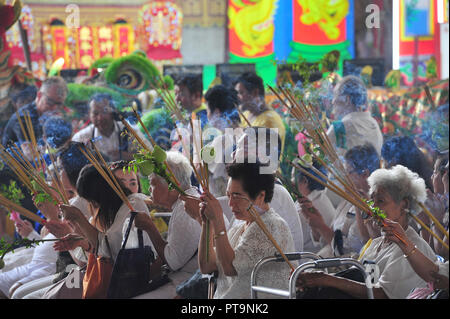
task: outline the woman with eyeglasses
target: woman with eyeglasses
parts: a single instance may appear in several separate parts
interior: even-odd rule
[[[254,218],[248,210],[252,206],[260,216],[267,228],[284,252],[294,252],[294,244],[290,230],[286,222],[268,205],[273,195],[274,183],[274,174],[259,174],[259,163],[235,163],[226,168],[230,178],[227,187],[227,195],[229,199],[229,205],[235,217],[240,222],[234,224],[227,232],[221,206],[217,199],[207,191],[201,197],[200,210],[198,216],[193,216],[202,226],[202,233],[198,248],[199,254],[199,265],[202,273],[207,274],[218,271],[217,288],[214,295],[214,299],[237,299],[250,298],[250,277],[255,264],[264,257],[273,256],[277,251],[272,243],[256,223]],[[263,268],[258,277],[258,282],[265,286],[282,289],[287,289],[290,269],[285,262],[273,264]],[[261,293],[258,297],[273,298],[276,296]],[[210,236],[209,247],[205,246],[205,236]],[[206,224],[209,219],[210,229],[208,234]],[[208,249],[208,260],[206,256],[206,249]]]

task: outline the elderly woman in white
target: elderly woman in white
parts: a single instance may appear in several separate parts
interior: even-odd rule
[[[245,222],[237,224],[227,231],[221,206],[219,202],[208,192],[201,196],[200,213],[196,220],[202,225],[202,236],[198,247],[200,269],[202,273],[210,273],[218,271],[217,288],[214,295],[215,299],[227,299],[234,298],[239,299],[250,298],[250,275],[256,263],[261,259],[268,256],[273,256],[277,251],[271,242],[256,223],[253,216],[249,213],[248,209],[251,204],[261,216],[262,221],[284,252],[292,252],[294,248],[293,240],[287,223],[268,205],[273,194],[274,178],[273,174],[259,174],[259,164],[237,163],[230,165],[227,169],[230,179],[227,188],[227,195],[229,199],[229,204],[236,219],[242,220]],[[284,263],[276,263],[263,268],[257,280],[266,286],[282,289],[287,289],[290,268]],[[206,236],[210,237],[210,245],[206,247],[205,240]],[[208,233],[206,220],[210,221],[210,228]],[[206,260],[206,249],[210,257]],[[262,294],[260,297],[268,297]]]
[[[408,224],[408,214],[416,214],[421,211],[417,202],[423,202],[426,198],[426,193],[424,180],[403,166],[398,165],[390,169],[378,169],[371,174],[368,180],[370,187],[369,193],[374,202],[374,205],[384,211],[386,215],[386,221],[388,228],[392,221],[401,225],[410,245],[402,249],[399,244],[394,244],[391,236],[382,231],[382,236],[372,240],[367,245],[361,256],[362,260],[375,262],[379,269],[379,278],[375,278],[373,291],[375,298],[405,299],[412,289],[418,287],[426,287],[426,282],[415,272],[408,260],[417,250],[434,262],[436,257],[432,249]],[[355,298],[367,298],[366,284],[319,272],[321,273],[305,273],[300,275],[297,283],[301,289],[308,287],[329,287],[337,289]],[[326,289],[321,292],[326,294]]]
[[[171,271],[169,275],[171,282],[151,292],[141,295],[135,298],[155,299],[156,298],[160,299],[174,298],[176,295],[176,286],[191,276],[198,268],[196,254],[201,231],[201,227],[187,214],[184,207],[184,203],[180,198],[180,193],[176,190],[169,190],[166,181],[157,175],[153,174],[148,177],[150,182],[150,190],[153,202],[158,205],[171,209],[171,215],[168,227],[168,231],[167,240],[164,240],[148,214],[137,214],[135,221],[135,226],[145,231],[150,238],[159,256],[152,267],[160,267],[164,264],[168,265]],[[180,152],[168,151],[166,160],[185,193],[194,197],[199,195],[197,189],[191,186],[190,178],[192,173],[192,169],[187,159]]]

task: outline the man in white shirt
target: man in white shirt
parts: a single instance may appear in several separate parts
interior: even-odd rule
[[[91,124],[77,133],[72,137],[72,141],[81,142],[85,144],[94,143],[105,158],[110,161],[127,160],[132,160],[132,155],[136,150],[136,145],[129,138],[129,136],[124,134],[125,129],[122,123],[114,119],[115,106],[112,97],[108,94],[96,94],[91,100],[89,104],[90,108],[90,118]],[[150,143],[138,129],[134,129],[141,139],[151,148]]]
[[[167,240],[164,240],[149,216],[144,214],[137,214],[135,222],[135,226],[146,231],[149,236],[158,255],[157,260],[152,264],[152,268],[160,268],[163,264],[167,264],[171,271],[169,274],[170,282],[159,288],[151,292],[141,295],[135,298],[142,299],[161,299],[174,298],[176,295],[176,286],[193,275],[198,268],[197,253],[198,243],[200,239],[201,228],[199,224],[186,213],[184,206],[184,202],[179,198],[180,194],[177,190],[169,190],[166,181],[157,175],[153,174],[149,176],[152,198],[154,203],[161,206],[170,208],[172,212],[169,223]],[[167,162],[176,178],[180,183],[180,187],[189,195],[196,197],[198,196],[197,190],[191,186],[190,177],[192,173],[192,169],[187,159],[180,152],[167,152]]]
[[[344,156],[345,152],[356,146],[368,144],[372,144],[380,156],[383,142],[383,136],[378,124],[367,109],[367,90],[361,79],[355,76],[346,76],[335,86],[333,101],[333,113],[335,121],[333,121],[327,132],[328,137],[340,156]],[[326,192],[335,207],[337,207],[342,198],[330,191]]]

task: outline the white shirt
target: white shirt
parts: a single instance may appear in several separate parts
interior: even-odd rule
[[[181,271],[194,273],[198,268],[198,262],[196,258],[192,258],[196,255],[201,232],[201,227],[198,222],[191,218],[185,211],[184,206],[184,202],[179,199],[172,205],[172,214],[169,221],[168,229],[167,244],[164,249],[165,258],[169,267],[174,271],[182,270]],[[187,194],[198,197],[198,193],[195,188],[191,188],[185,191]]]
[[[86,144],[94,138],[95,145],[101,153],[107,155],[110,161],[116,161],[120,160],[118,151],[120,144],[119,140],[120,136],[120,133],[124,127],[124,126],[121,122],[115,121],[114,130],[110,136],[106,136],[102,135],[96,127],[92,124],[78,132],[72,137],[72,141],[77,142],[81,142]],[[138,135],[145,143],[150,149],[152,149],[151,145],[145,136],[141,133],[139,129],[135,126],[130,125]],[[133,142],[135,138],[129,138],[128,143],[128,152],[136,151],[136,147]]]
[[[302,225],[303,224],[298,213],[296,208],[295,203],[289,193],[284,186],[275,183],[274,191],[274,195],[270,203],[270,207],[272,207],[286,222],[290,229],[294,242],[295,250],[301,252],[304,248],[304,237]]]
[[[313,190],[307,197],[311,202],[314,207],[320,212],[326,225],[331,228],[334,219],[336,215],[335,209],[331,202],[327,196],[325,190]],[[303,214],[301,211],[300,203],[296,202],[297,210],[301,220],[301,224],[303,229],[303,251],[316,253],[327,244],[323,241],[321,237],[320,241],[315,241],[313,237],[312,230]]]
[[[115,260],[121,248],[123,239],[124,231],[122,230],[128,226],[128,221],[130,210],[126,204],[124,203],[119,209],[112,224],[105,233],[99,232],[98,237],[98,255],[110,258],[111,256],[113,260]],[[134,211],[144,213],[150,215],[146,204],[142,199],[140,194],[130,194],[128,197],[130,203],[134,210]],[[154,250],[151,241],[146,232],[143,233],[144,240],[144,245],[149,246]],[[110,255],[105,238],[106,234],[111,251],[112,256]]]
[[[394,243],[383,243],[384,235],[373,240],[362,256],[362,260],[370,260],[375,262],[379,269],[379,278],[375,282],[374,287],[379,288],[380,286],[390,299],[405,299],[413,288],[427,287],[427,283],[416,273],[400,248]],[[434,262],[436,262],[436,255],[428,244],[409,226],[406,231],[406,235],[410,241],[412,241],[423,254]],[[379,253],[376,250],[381,246]]]
[[[264,257],[272,256],[278,252],[271,242],[257,224],[253,222],[244,231],[245,223],[240,223],[234,226],[227,232],[230,244],[235,253],[235,257],[232,264],[237,273],[237,276],[225,276],[220,263],[218,263],[219,275],[217,279],[217,288],[214,297],[216,299],[246,299],[250,298],[251,273],[256,263]],[[294,248],[293,240],[288,225],[272,208],[260,216],[262,220],[278,244],[284,252],[292,252]],[[262,267],[257,278],[258,284],[263,286],[287,290],[289,281],[290,269],[286,262],[279,263],[270,263]],[[274,298],[277,296],[259,293],[260,298]],[[296,266],[295,262],[292,263]]]
[[[372,144],[379,155],[380,155],[383,142],[383,137],[379,125],[369,112],[353,112],[344,116],[341,121],[343,124],[345,131],[344,138],[345,136],[345,147],[337,147],[338,154],[343,156],[345,152],[356,146],[363,145],[367,143]],[[327,133],[333,145],[337,145],[335,127],[331,125]]]

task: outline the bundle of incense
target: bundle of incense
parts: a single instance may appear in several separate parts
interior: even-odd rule
[[[281,97],[276,90],[269,86],[272,91],[288,109],[292,116],[304,124],[308,136],[315,144],[319,146],[322,152],[329,158],[330,162],[335,164],[337,167],[336,174],[344,179],[348,185],[354,186],[346,171],[342,162],[328,136],[319,118],[317,117],[315,109],[307,107],[301,100],[299,104],[289,89],[278,88],[282,95]]]
[[[369,216],[374,218],[380,223],[384,226],[386,225],[384,219],[374,215],[371,208],[368,203],[359,196],[360,195],[355,196],[355,194],[350,194],[334,183],[326,176],[322,174],[319,170],[316,169],[313,171],[321,177],[319,178],[315,176],[302,167],[295,164],[291,162],[288,163],[292,166],[325,187],[329,189],[349,202],[362,211],[366,212]],[[405,240],[397,233],[393,234],[401,241],[406,244]]]
[[[11,169],[23,184],[35,195],[43,193],[51,197],[51,198],[56,204],[61,202],[68,203],[67,198],[63,195],[63,191],[59,187],[55,188],[47,184],[46,180],[36,168],[27,160],[25,156],[19,148],[10,148],[11,151],[16,157],[8,153],[3,146],[0,146],[0,156]],[[42,163],[42,168],[45,169],[45,164]],[[38,161],[41,161],[40,156]]]
[[[348,192],[354,196],[354,197],[362,200],[362,204],[364,205],[365,201],[364,202],[352,187],[351,187],[343,180],[334,173],[332,167],[330,166],[318,156],[314,156],[327,170],[332,172],[336,178],[344,187],[347,191]],[[438,229],[448,238],[448,233],[445,229],[435,217],[428,210],[423,203],[417,202],[424,212],[426,214],[432,219]],[[439,237],[431,231],[428,227],[425,227],[426,230],[430,232],[430,234],[437,238]],[[313,167],[312,168],[315,172],[319,171]]]
[[[25,122],[25,127],[22,121],[22,117],[19,114],[17,110],[16,112],[16,116],[23,135],[25,140],[29,141],[29,142],[31,146],[31,156],[33,156],[33,163],[40,172],[41,168],[41,164],[39,160],[39,153],[37,145],[37,142],[31,118],[29,112],[26,112],[23,117]]]
[[[416,216],[412,214],[410,214],[417,223],[419,224],[426,230],[434,237],[447,249],[449,249],[449,246],[436,234],[421,220]]]
[[[157,81],[157,85],[152,85],[152,87],[157,93],[164,102],[165,106],[169,111],[172,114],[182,123],[186,125],[187,123],[186,119],[182,116],[181,110],[177,103],[171,94],[168,90],[161,76],[159,75],[158,74]]]
[[[44,219],[30,211],[23,207],[17,204],[0,194],[0,205],[1,205],[7,208],[8,210],[17,212],[22,215],[32,220],[41,224],[42,224],[46,221]]]
[[[123,202],[127,205],[129,209],[133,212],[134,210],[128,198],[123,191],[123,190],[114,175],[109,168],[109,167],[98,150],[95,146],[95,144],[93,144],[96,154],[100,158],[100,162],[94,155],[87,147],[84,151],[82,147],[79,147],[81,152],[91,163],[101,175]]]
[[[418,203],[418,204],[426,215],[430,218],[438,229],[448,238],[449,238],[449,234],[443,226],[435,216],[427,209],[423,203],[419,202]]]
[[[205,163],[202,157],[203,144],[201,124],[197,126],[197,131],[191,117],[190,122],[192,130],[193,139],[194,145],[194,152],[196,151],[199,158],[199,162],[200,174],[197,170],[191,158],[190,158],[190,162],[192,167],[199,182],[202,187],[203,191],[209,192],[209,176],[207,163]],[[209,234],[210,230],[210,221],[206,219],[206,232],[207,236],[205,236],[205,251],[206,261],[209,261],[209,250],[210,238]],[[190,157],[190,151],[188,156]]]
[[[61,180],[59,176],[58,170],[56,164],[56,160],[55,160],[53,155],[50,151],[48,147],[47,148],[47,153],[50,159],[50,161],[53,167],[53,171],[50,170],[48,166],[47,167],[48,175],[51,176],[52,180],[53,181],[58,192],[62,197],[62,202],[67,205],[69,204],[68,196]]]
[[[29,173],[33,176],[33,180],[37,183],[46,194],[50,195],[55,202],[58,203],[62,201],[64,204],[68,204],[68,199],[64,188],[57,175],[51,173],[39,151],[35,134],[30,114],[29,112],[25,112],[24,116],[25,126],[23,125],[22,120],[17,111],[16,116],[25,139],[30,140],[34,167],[27,159],[24,153],[18,148],[16,151],[13,147],[12,150],[18,158],[22,160],[23,167],[27,169]],[[47,168],[47,171],[55,182],[56,189],[50,186],[47,186],[45,179],[38,172],[44,172]],[[61,198],[54,196],[51,190],[55,190]],[[53,165],[56,171],[55,161],[50,156]],[[49,156],[52,155],[49,151]]]

